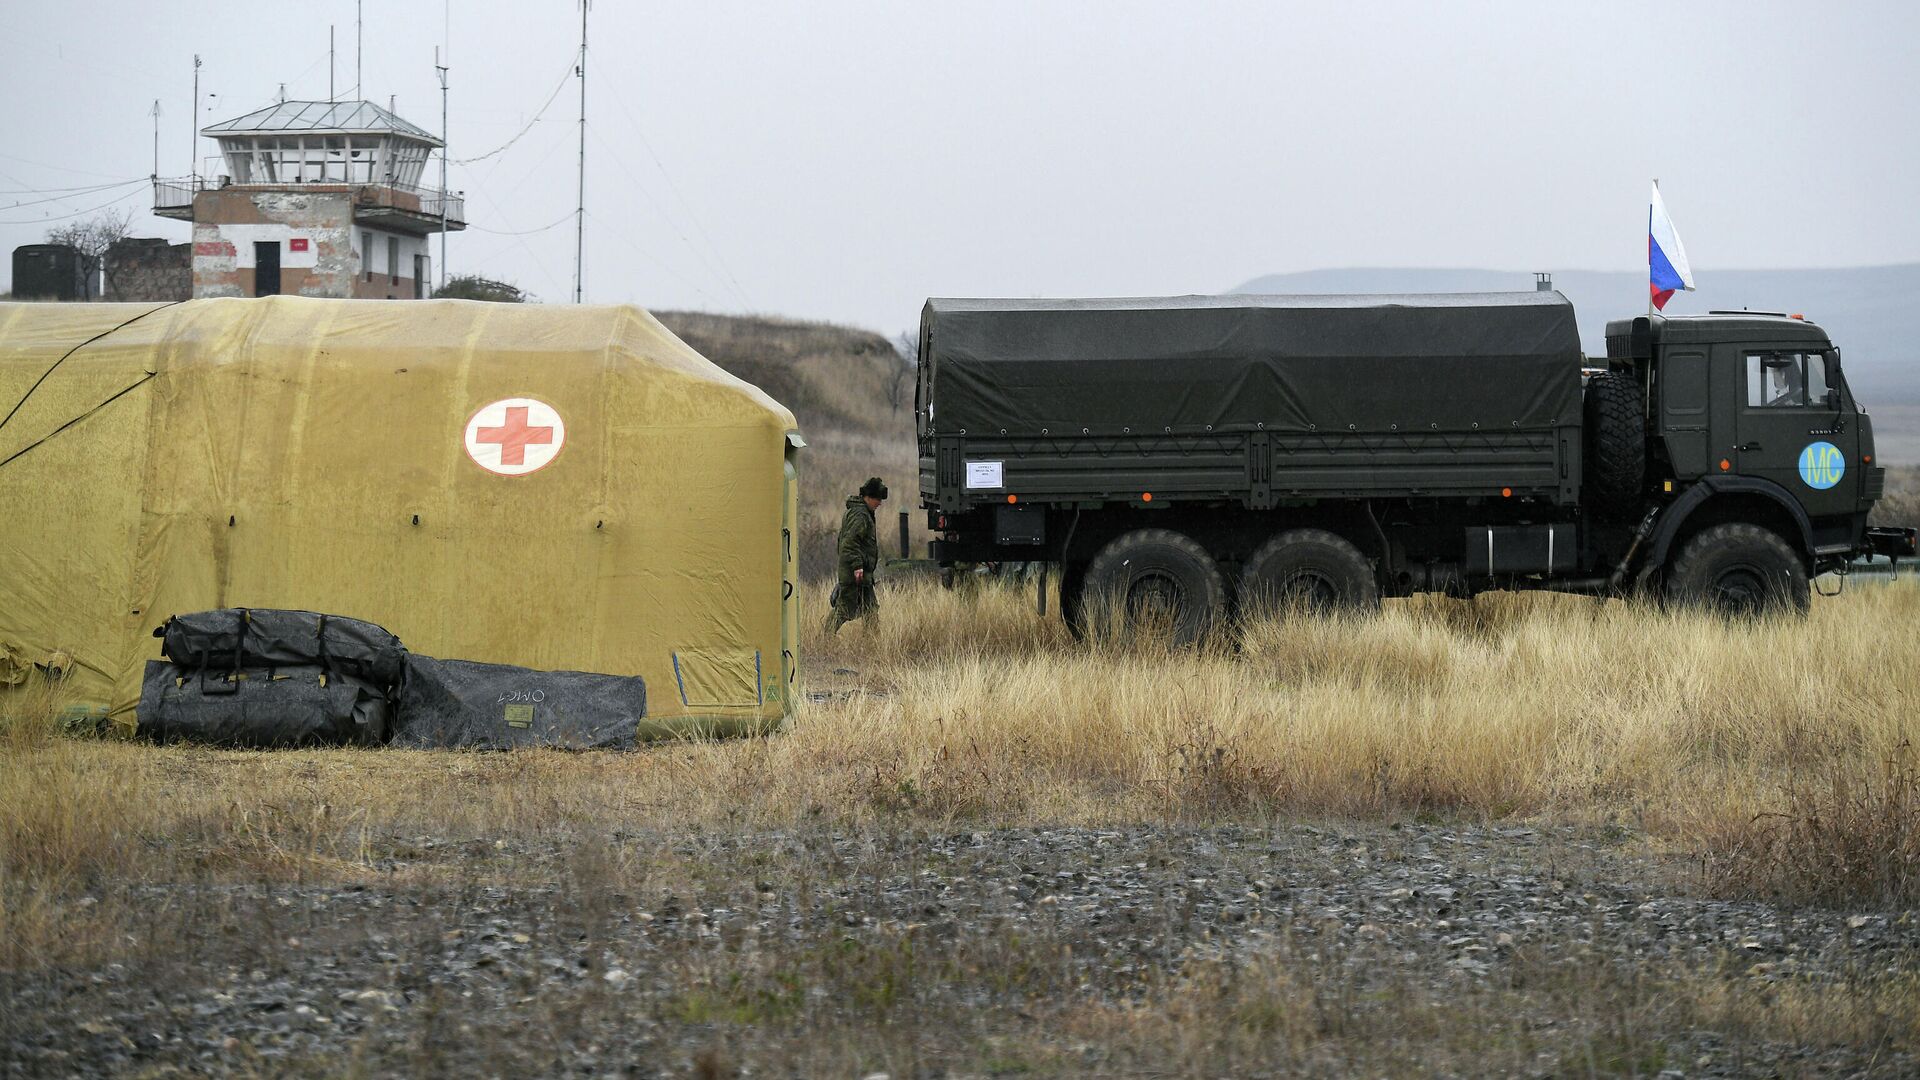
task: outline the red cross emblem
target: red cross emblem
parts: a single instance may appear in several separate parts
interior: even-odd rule
[[[532,398],[510,398],[487,405],[473,415],[466,426],[465,443],[469,456],[484,469],[503,475],[521,475],[535,471],[550,462],[559,452],[565,440],[565,424],[552,406]]]
[[[554,427],[531,425],[528,420],[530,409],[525,406],[511,406],[506,409],[506,420],[502,427],[480,427],[475,438],[482,443],[496,443],[500,445],[500,461],[503,465],[520,466],[525,464],[525,454],[527,445],[547,445],[553,442]]]

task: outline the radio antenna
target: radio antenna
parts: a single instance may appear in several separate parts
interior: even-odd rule
[[[584,174],[586,122],[587,19],[589,0],[581,0],[581,24],[580,57],[576,73],[580,82],[579,131],[579,153],[577,187],[576,228],[576,266],[574,300],[576,304],[583,303],[584,208]]]

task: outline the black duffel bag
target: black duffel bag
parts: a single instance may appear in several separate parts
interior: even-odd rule
[[[396,687],[402,678],[406,650],[397,637],[378,625],[361,620],[300,610],[231,608],[175,615],[153,633],[162,640],[163,654],[181,668],[229,673],[244,670],[311,666],[331,674],[347,675],[382,688]]]
[[[350,744],[377,745],[384,741],[391,717],[391,703],[385,688],[341,671],[328,672],[311,665],[288,665],[272,669],[246,668],[236,671],[187,668],[165,661],[148,661],[138,708],[139,733],[160,741],[194,741],[226,746],[275,748]]]
[[[398,747],[489,749],[548,747],[576,749],[636,747],[646,705],[645,681],[637,676],[617,676],[569,671],[546,671],[409,654],[398,698],[397,718],[390,745]]]

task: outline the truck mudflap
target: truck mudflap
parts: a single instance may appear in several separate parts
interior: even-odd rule
[[[1920,553],[1920,532],[1913,528],[1893,527],[1870,527],[1865,530],[1864,540],[1866,551],[1873,555],[1886,555],[1894,558],[1913,557]]]

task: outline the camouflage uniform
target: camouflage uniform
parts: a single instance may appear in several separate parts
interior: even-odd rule
[[[835,633],[843,624],[875,611],[878,607],[873,582],[878,556],[878,547],[874,512],[860,494],[848,496],[837,548],[838,579],[832,598],[833,609],[825,627],[829,633]],[[855,569],[864,569],[864,581],[856,581]]]

